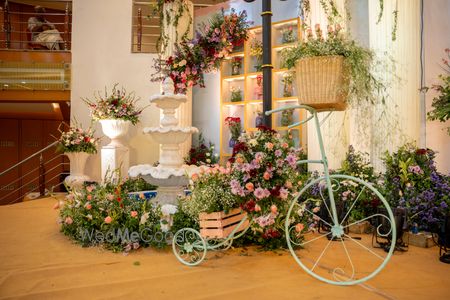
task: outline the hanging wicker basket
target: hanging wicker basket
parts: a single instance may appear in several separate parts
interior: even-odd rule
[[[348,94],[349,78],[344,65],[344,56],[316,56],[303,58],[298,60],[295,66],[296,70],[297,85],[300,104],[305,104],[317,109],[324,110],[328,109],[335,110],[346,110],[346,101]]]

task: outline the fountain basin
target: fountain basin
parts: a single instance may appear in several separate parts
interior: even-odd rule
[[[170,126],[172,127],[147,127],[143,129],[143,134],[149,134],[157,143],[162,144],[178,144],[182,143],[186,141],[188,137],[195,133],[198,133],[198,129],[194,127],[176,127]]]

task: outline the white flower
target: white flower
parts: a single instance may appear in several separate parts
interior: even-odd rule
[[[140,225],[145,224],[147,221],[149,217],[149,213],[147,213],[149,212],[145,213],[141,216],[140,221]]]
[[[206,159],[207,164],[208,163],[211,163],[211,160],[210,159]]]
[[[180,61],[178,65],[181,67],[185,65],[186,65],[187,61],[184,59],[181,61]]]
[[[208,157],[212,155],[210,153],[206,153],[207,158]]]
[[[169,204],[165,204],[161,206],[161,211],[163,215],[171,215],[176,213],[178,209],[177,206]]]

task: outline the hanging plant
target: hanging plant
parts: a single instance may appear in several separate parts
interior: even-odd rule
[[[247,21],[247,15],[245,11],[238,13],[232,8],[229,14],[225,14],[224,10],[212,17],[207,24],[203,24],[199,27],[204,29],[197,31],[195,39],[182,41],[177,45],[175,53],[171,56],[164,60],[158,59],[155,63],[156,73],[152,75],[152,81],[160,81],[167,76],[170,76],[174,82],[175,93],[186,93],[188,87],[197,86],[204,87],[204,73],[218,69],[222,61],[232,52],[234,48],[243,45],[244,41],[248,39],[248,29],[251,23]]]

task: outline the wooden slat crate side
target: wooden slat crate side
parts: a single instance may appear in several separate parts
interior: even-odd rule
[[[200,233],[202,237],[207,238],[227,238],[239,223],[234,225],[227,227],[223,229],[217,228],[204,228],[200,229]],[[249,226],[249,220],[246,220],[238,229],[235,233],[237,233],[244,230],[245,229]]]
[[[239,215],[232,216],[228,218],[224,219],[214,220],[200,220],[200,227],[203,228],[223,228],[227,226],[228,225],[238,222],[243,219],[246,215],[247,214],[237,214]]]
[[[211,220],[222,219],[231,216],[241,213],[242,210],[239,208],[235,208],[237,209],[233,209],[227,214],[226,215],[224,211],[219,212],[207,213],[200,213],[199,215],[199,219],[202,220]]]

